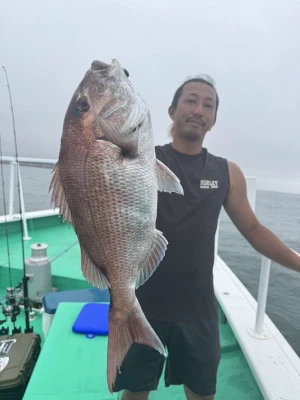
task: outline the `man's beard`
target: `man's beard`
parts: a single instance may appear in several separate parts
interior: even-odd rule
[[[202,139],[202,135],[199,135],[195,133],[189,132],[184,135],[184,136],[186,140],[192,143],[196,142]]]

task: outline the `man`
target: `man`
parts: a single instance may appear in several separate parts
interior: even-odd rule
[[[216,389],[216,378],[220,357],[220,350],[217,308],[213,287],[214,240],[219,215],[222,205],[240,231],[255,249],[265,256],[286,267],[300,272],[300,257],[283,244],[276,236],[258,221],[251,208],[247,198],[245,178],[237,165],[222,158],[214,156],[203,147],[204,138],[215,124],[219,101],[218,95],[212,81],[208,77],[190,79],[178,88],[169,109],[169,115],[173,121],[172,134],[172,144],[156,147],[157,158],[166,164],[179,178],[184,190],[184,197],[176,194],[159,193],[157,223],[157,228],[163,232],[169,243],[165,258],[150,279],[137,290],[137,296],[147,318],[168,350],[165,374],[166,385],[183,384],[187,400],[213,400]],[[150,391],[156,389],[163,369],[165,358],[152,348],[134,343],[126,357],[116,381],[115,390],[125,389],[121,400],[147,400]]]

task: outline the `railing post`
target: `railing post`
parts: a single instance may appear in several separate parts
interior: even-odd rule
[[[263,326],[266,307],[267,298],[269,282],[270,272],[271,260],[263,256],[262,261],[260,277],[258,293],[258,301],[255,328],[255,333],[261,335],[263,331]]]
[[[255,326],[254,330],[250,330],[250,333],[255,337],[261,339],[267,339],[267,335],[263,332],[263,328],[266,306],[267,298],[270,272],[271,260],[263,256],[262,257],[261,270],[260,274],[260,278],[258,292],[257,308]]]
[[[19,197],[20,195],[21,215],[23,225],[24,235],[23,240],[29,240],[32,238],[28,236],[27,220],[26,217],[24,200],[22,184],[20,169],[20,167],[19,163],[17,163],[17,167],[19,182],[19,192],[20,190]]]

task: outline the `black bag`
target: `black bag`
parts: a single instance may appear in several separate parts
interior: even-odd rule
[[[0,336],[0,400],[22,400],[25,391],[29,380],[41,349],[41,343],[40,336],[35,333],[19,333],[21,334],[6,335]]]

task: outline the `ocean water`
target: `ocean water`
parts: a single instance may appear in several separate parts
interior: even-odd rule
[[[299,310],[300,294],[300,274],[273,263],[272,262],[267,307],[267,313],[297,353],[300,356],[300,314]],[[300,194],[294,193],[284,193],[258,190],[256,201],[256,214],[261,222],[271,230],[285,243],[300,254]],[[220,223],[219,254],[248,289],[253,296],[257,298],[258,285],[261,262],[261,257],[239,233],[224,211],[221,212]],[[30,211],[50,208],[50,197],[48,193],[49,184],[51,179],[51,169],[28,167],[22,167],[22,181],[25,200],[25,211]],[[5,197],[8,198],[8,182],[9,170],[8,165],[3,165],[3,172],[5,179]],[[3,191],[1,173],[0,178],[0,215],[4,214]],[[16,196],[15,203],[15,210],[19,210],[19,202]],[[8,203],[5,207],[8,211]]]

